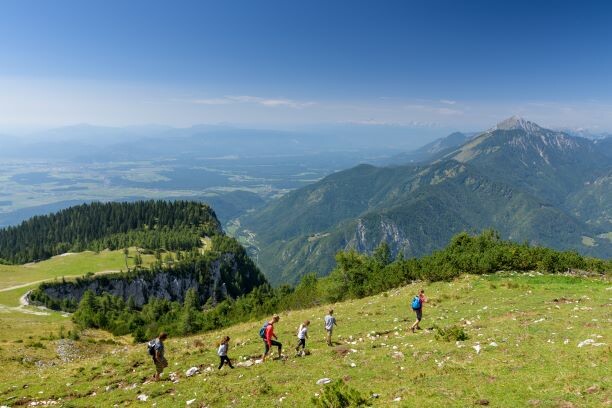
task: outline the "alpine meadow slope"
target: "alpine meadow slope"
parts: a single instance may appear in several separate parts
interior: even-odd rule
[[[30,331],[29,337],[17,334],[24,326],[24,319],[13,320],[0,316],[13,330],[0,332],[0,360],[5,368],[0,375],[2,400],[8,405],[49,404],[79,407],[154,404],[158,407],[197,406],[221,407],[286,406],[313,406],[333,392],[330,387],[316,384],[319,379],[340,380],[374,407],[403,406],[461,407],[484,405],[504,407],[532,405],[550,407],[562,406],[601,407],[609,401],[608,387],[609,331],[606,327],[607,280],[601,278],[509,273],[504,275],[464,276],[449,282],[417,283],[369,297],[333,304],[338,320],[334,348],[325,344],[322,319],[330,305],[282,313],[276,331],[286,350],[291,350],[296,342],[295,331],[302,320],[312,320],[307,347],[311,354],[301,358],[289,353],[287,359],[256,364],[263,347],[257,333],[263,319],[253,320],[220,330],[187,337],[170,337],[166,343],[166,356],[170,364],[160,383],[147,381],[155,370],[144,344],[133,345],[130,337],[117,337],[101,331],[89,329],[82,332],[80,341],[57,338],[58,328],[64,325],[70,330],[70,322],[54,313],[44,319],[54,324],[53,333]],[[424,310],[423,330],[414,335],[407,329],[413,318],[409,300],[422,287],[431,300]],[[225,335],[231,338],[228,356],[238,368],[217,370],[216,344]],[[468,337],[462,341],[449,341],[436,334],[453,327]],[[196,376],[188,377],[185,373],[192,367],[198,368]]]
[[[518,117],[511,117],[430,163],[389,167],[360,166],[331,175],[318,182],[292,192],[241,218],[242,226],[255,236],[255,248],[251,248],[258,262],[272,283],[296,282],[304,273],[315,272],[323,276],[331,270],[336,251],[352,248],[369,253],[383,241],[389,244],[394,255],[401,254],[406,257],[421,256],[444,246],[454,234],[464,230],[477,232],[487,228],[497,229],[504,239],[529,242],[562,250],[575,250],[583,254],[608,258],[612,255],[612,243],[606,234],[612,231],[612,185],[609,181],[612,170],[612,159],[601,147],[603,142],[573,137],[563,133],[549,130]]]

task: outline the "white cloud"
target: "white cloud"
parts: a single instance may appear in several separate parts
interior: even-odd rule
[[[267,98],[245,95],[227,95],[220,98],[211,98],[195,99],[190,102],[195,104],[206,105],[224,105],[236,103],[247,103],[270,107],[286,107],[299,109],[311,106],[315,104],[314,102],[305,102],[281,98]]]
[[[453,100],[443,99],[442,98],[439,102],[443,104],[451,105],[455,105],[457,102]]]
[[[208,99],[195,99],[191,101],[191,102],[195,104],[206,105],[223,105],[231,103],[231,100],[222,98],[212,98]]]

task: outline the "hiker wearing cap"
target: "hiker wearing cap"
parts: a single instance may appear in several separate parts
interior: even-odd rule
[[[416,315],[416,320],[410,328],[413,333],[417,330],[421,330],[419,324],[422,319],[422,311],[423,303],[426,303],[428,300],[424,293],[424,289],[421,289],[418,295],[413,298],[411,306],[414,311]]]
[[[281,358],[282,344],[276,340],[277,338],[274,332],[274,324],[278,322],[280,318],[276,313],[272,318],[262,329],[264,329],[264,334],[263,338],[265,346],[265,350],[262,359],[264,362],[269,353],[272,346],[276,346],[278,349],[278,357]]]
[[[327,335],[326,339],[328,347],[333,345],[331,339],[333,331],[333,327],[337,325],[335,317],[333,316],[334,310],[330,309],[324,319],[325,328]]]

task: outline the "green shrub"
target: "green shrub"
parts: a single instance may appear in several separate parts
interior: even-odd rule
[[[38,348],[42,349],[47,348],[40,342],[34,342],[26,344],[26,347],[33,348]]]
[[[318,398],[313,398],[312,401],[315,406],[321,408],[337,408],[358,407],[369,406],[372,404],[366,399],[356,390],[348,386],[344,381],[339,379],[329,384],[325,385],[322,395]]]
[[[436,340],[443,340],[448,342],[453,341],[466,341],[469,337],[465,332],[463,328],[462,328],[455,325],[443,328],[436,326],[434,328],[436,332],[435,335]]]

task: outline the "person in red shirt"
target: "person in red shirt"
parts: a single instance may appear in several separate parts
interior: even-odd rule
[[[414,334],[416,329],[417,330],[421,330],[419,324],[422,319],[422,310],[423,304],[427,302],[428,300],[424,293],[424,289],[421,289],[418,295],[419,299],[420,299],[420,303],[418,308],[413,308],[416,314],[416,320],[410,328]]]
[[[282,344],[276,340],[277,338],[274,332],[274,324],[278,322],[280,318],[275,314],[272,319],[268,323],[265,329],[264,341],[265,347],[265,351],[262,360],[265,361],[267,357],[272,346],[277,346],[278,350],[278,357],[281,358]]]

